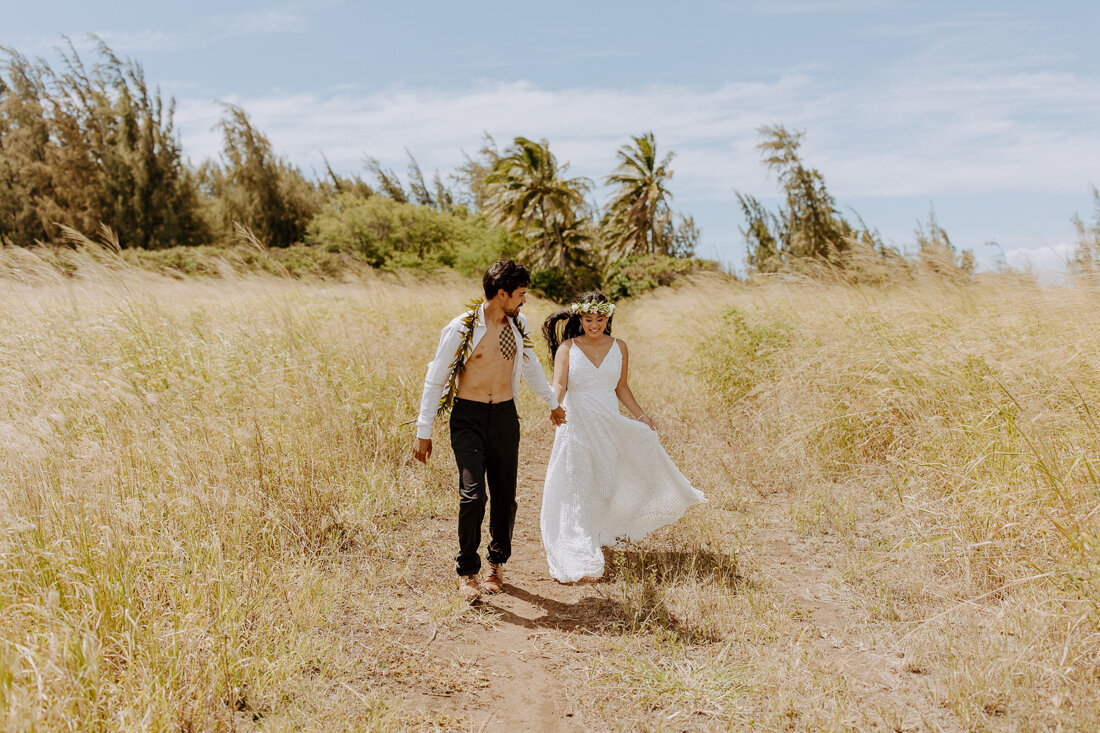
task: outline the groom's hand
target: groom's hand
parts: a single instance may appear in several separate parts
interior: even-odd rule
[[[414,442],[413,452],[416,459],[422,463],[426,463],[432,452],[432,443],[431,439],[426,439],[416,438]]]
[[[550,411],[550,421],[555,426],[559,426],[566,423],[566,415],[565,408],[559,404],[559,407]]]

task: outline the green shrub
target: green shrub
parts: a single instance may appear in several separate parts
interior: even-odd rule
[[[768,320],[758,315],[752,316],[731,306],[720,313],[713,330],[715,337],[707,341],[706,348],[698,347],[695,361],[698,371],[719,401],[731,407],[736,405],[758,386],[773,379],[780,353],[792,344],[792,328],[780,319]]]
[[[469,234],[468,238],[461,242],[452,267],[463,276],[480,277],[491,264],[500,259],[515,259],[525,246],[520,239],[501,228],[489,228],[488,224],[479,219],[457,218]]]
[[[342,194],[331,199],[309,225],[307,242],[333,252],[357,253],[372,267],[392,270],[413,267],[432,268],[442,266],[452,267],[465,275],[479,274],[493,261],[518,250],[516,244],[503,232],[489,230],[480,220],[437,211],[425,206],[399,202],[382,196],[363,197],[355,194]]]
[[[563,270],[555,268],[533,270],[531,276],[531,291],[537,294],[559,303],[569,302],[575,295],[587,291],[600,289],[601,280],[598,272],[590,269],[577,267],[569,270]]]
[[[627,256],[615,262],[608,268],[604,280],[604,292],[610,299],[615,300],[636,296],[660,286],[668,286],[689,273],[696,271],[717,271],[717,262],[692,258],[678,258],[660,255]]]

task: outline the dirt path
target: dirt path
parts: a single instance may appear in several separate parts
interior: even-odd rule
[[[486,596],[472,608],[465,628],[434,643],[433,654],[479,670],[483,688],[433,701],[434,710],[445,709],[452,718],[469,720],[472,731],[572,731],[592,728],[580,709],[573,709],[565,702],[572,697],[556,670],[563,664],[562,647],[568,649],[571,635],[584,634],[599,617],[599,608],[610,602],[605,589],[592,586],[566,586],[552,580],[547,573],[540,536],[539,517],[545,463],[520,466],[517,521],[513,544],[513,556],[507,565],[505,590],[500,595]],[[527,454],[546,455],[550,446],[523,445]],[[448,525],[443,543],[450,540],[454,530]]]
[[[518,509],[513,556],[507,567],[505,593],[486,598],[474,606],[457,627],[431,640],[433,657],[478,672],[481,687],[423,699],[417,706],[462,722],[458,729],[481,731],[560,731],[634,729],[629,720],[609,720],[591,706],[574,704],[583,683],[575,674],[598,644],[608,641],[606,620],[615,616],[618,582],[575,586],[561,585],[548,577],[539,532],[539,515],[544,463],[520,467]],[[898,630],[887,624],[873,628],[868,642],[866,617],[829,571],[829,553],[819,538],[799,539],[785,509],[786,496],[762,498],[757,519],[744,543],[755,572],[784,605],[806,619],[798,634],[811,637],[814,649],[857,691],[859,703],[895,712],[884,716],[882,730],[958,730],[959,722],[939,703],[926,678],[910,669],[897,646]],[[547,456],[550,445],[524,445],[526,455]],[[441,544],[450,542],[454,529],[448,524],[439,526]],[[849,633],[862,622],[865,634]]]

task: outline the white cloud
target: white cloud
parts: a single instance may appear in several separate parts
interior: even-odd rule
[[[1010,249],[1004,253],[1004,259],[1007,265],[1013,269],[1024,270],[1030,269],[1041,272],[1066,272],[1068,263],[1076,250],[1075,244],[1060,243],[1040,248],[1030,248],[1022,247]]]
[[[460,90],[398,88],[376,93],[360,93],[344,88],[315,93],[236,98],[281,152],[303,167],[319,162],[321,150],[341,169],[358,169],[365,152],[402,169],[408,146],[426,169],[450,168],[462,162],[461,150],[476,151],[484,130],[504,144],[517,135],[548,138],[560,159],[572,161],[574,174],[601,176],[613,165],[614,151],[632,135],[653,129],[662,148],[676,150],[676,189],[697,197],[727,197],[732,188],[772,191],[755,150],[760,124],[778,122],[807,130],[803,153],[806,162],[822,171],[835,194],[842,196],[929,196],[973,192],[1082,190],[1094,173],[1093,161],[1100,159],[1100,141],[1091,130],[1062,127],[1056,112],[1072,109],[1072,119],[1100,118],[1100,83],[1066,74],[1018,74],[1006,77],[921,80],[881,89],[839,93],[824,89],[807,75],[784,76],[771,83],[734,83],[707,90],[665,86],[633,90],[578,88],[551,90],[525,82],[485,83]],[[215,155],[218,137],[208,133],[220,114],[214,102],[183,99],[177,116],[187,150],[199,158]],[[1028,117],[1036,107],[1051,110],[1050,118]]]
[[[931,203],[962,196],[1081,194],[1095,177],[1100,144],[1089,121],[1100,118],[1100,78],[960,60],[948,44],[869,73],[856,85],[841,87],[821,69],[810,67],[763,82],[734,82],[704,88],[663,84],[633,89],[586,87],[550,88],[523,81],[487,81],[451,89],[399,87],[369,92],[345,85],[309,93],[273,94],[229,99],[243,106],[279,152],[306,170],[320,169],[322,151],[338,171],[361,171],[363,155],[376,156],[384,166],[405,172],[407,146],[427,173],[451,170],[479,148],[483,131],[505,146],[516,135],[547,138],[560,160],[571,162],[570,174],[601,180],[615,165],[615,150],[633,135],[652,130],[663,150],[675,150],[673,189],[677,206],[723,212],[700,221],[706,241],[732,253],[739,239],[733,189],[765,197],[776,194],[775,182],[762,167],[756,148],[759,125],[777,123],[806,131],[802,159],[822,172],[842,208],[850,198],[907,197]],[[216,156],[221,140],[212,129],[221,114],[215,101],[181,97],[176,117],[186,150],[194,161]],[[1027,259],[1038,269],[1061,269],[1060,249],[1025,247],[1036,235],[1011,221],[1012,210],[1005,211],[1005,228],[975,234],[972,239],[995,238],[1010,250],[1005,257],[1013,267]],[[924,203],[902,223],[869,221],[869,225],[904,231],[927,210]]]
[[[403,166],[407,145],[426,168],[450,168],[462,162],[462,149],[475,152],[485,130],[504,145],[515,135],[548,138],[560,159],[572,161],[575,174],[601,176],[613,163],[615,150],[633,135],[654,129],[662,148],[678,150],[677,179],[704,189],[727,179],[730,166],[751,170],[759,177],[754,147],[759,116],[751,110],[763,106],[778,110],[791,104],[808,82],[802,77],[786,77],[773,84],[733,84],[703,92],[671,87],[631,91],[592,89],[546,90],[525,82],[484,84],[462,91],[397,89],[382,93],[357,95],[344,89],[322,94],[275,95],[231,100],[242,105],[283,154],[302,165],[319,159],[318,151],[324,151],[333,164],[345,169],[359,167],[364,153],[378,157],[386,164]],[[200,158],[215,154],[217,138],[206,133],[220,115],[215,103],[182,99],[177,117],[187,150]]]
[[[223,40],[241,36],[304,32],[307,27],[307,20],[303,15],[297,12],[276,9],[271,10],[213,17],[206,22],[215,40]]]
[[[74,33],[67,36],[76,50],[81,53],[93,51],[98,46],[96,38],[101,39],[115,53],[120,56],[206,47],[216,43],[253,35],[263,36],[276,34],[303,33],[308,27],[308,18],[301,13],[291,10],[272,9],[265,11],[218,15],[197,19],[186,27],[168,31],[149,28],[129,31],[107,30]],[[22,45],[36,52],[47,52],[67,47],[65,37],[38,37],[24,41]]]

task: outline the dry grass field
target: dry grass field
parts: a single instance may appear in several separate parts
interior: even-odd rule
[[[89,255],[74,256],[75,279],[23,250],[0,250],[0,730],[97,730],[1097,730],[1100,724],[1100,291],[1086,286],[1040,288],[1024,279],[988,276],[964,287],[938,282],[878,289],[779,279],[746,284],[713,277],[621,304],[614,331],[631,345],[633,392],[659,424],[667,451],[709,499],[678,523],[613,554],[607,583],[560,587],[545,577],[537,529],[541,475],[553,436],[543,406],[525,389],[518,543],[506,594],[473,608],[460,601],[453,582],[455,478],[444,426],[436,426],[436,452],[427,468],[411,461],[410,446],[422,379],[441,325],[478,291],[474,281],[420,282],[365,278],[342,283],[255,277],[168,279]],[[538,323],[552,307],[536,299],[525,310]]]

